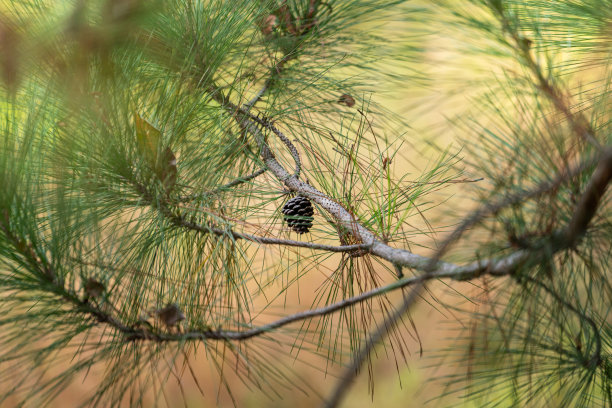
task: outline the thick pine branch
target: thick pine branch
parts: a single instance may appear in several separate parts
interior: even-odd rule
[[[564,230],[549,234],[550,251],[545,251],[540,248],[529,250],[521,250],[495,263],[486,262],[480,273],[495,276],[512,275],[525,265],[536,265],[562,251],[573,247],[585,233],[603,195],[612,179],[612,146],[606,148],[601,155],[596,169],[583,193],[579,203],[574,210],[571,222]],[[344,372],[325,404],[325,408],[334,408],[339,405],[366,359],[377,345],[398,322],[420,296],[427,282],[438,275],[435,270],[430,270],[415,279],[413,288],[393,314],[389,315],[368,338]],[[481,219],[494,208],[498,211],[508,205],[514,204],[518,201],[514,199],[495,205],[486,204],[466,219],[470,222],[460,225],[441,245],[432,259],[431,267],[435,266],[435,260],[440,258],[454,242],[458,240],[466,229],[466,225]],[[526,278],[536,283],[588,322],[595,334],[597,341],[595,350],[589,364],[598,365],[601,361],[601,342],[597,327],[592,320],[560,297],[546,286],[530,278]],[[529,194],[524,194],[524,199],[543,193],[556,183],[548,182],[535,189]],[[478,277],[479,269],[456,274],[455,278],[464,280]]]
[[[67,292],[65,298],[74,304],[78,311],[89,315],[97,321],[110,326],[123,335],[126,341],[180,342],[198,340],[244,341],[254,337],[268,334],[291,323],[328,315],[354,305],[405,287],[415,286],[411,293],[419,293],[426,282],[435,279],[471,280],[486,275],[498,277],[511,275],[520,267],[528,263],[536,263],[543,260],[544,252],[540,250],[519,250],[505,257],[479,261],[463,266],[432,261],[440,257],[449,246],[460,237],[466,227],[463,223],[449,237],[440,248],[434,257],[429,259],[428,266],[439,266],[419,276],[404,278],[392,283],[320,308],[293,314],[260,327],[241,331],[217,329],[191,330],[184,333],[155,332],[142,327],[138,324],[131,325],[104,311],[72,292]],[[591,197],[601,197],[610,181],[612,173],[612,148],[608,148],[602,156],[596,170],[583,194],[583,198],[574,213],[574,219],[579,218],[583,222],[573,227],[575,231],[585,231],[591,218],[580,215],[590,210]],[[545,193],[558,186],[560,182],[576,175],[585,168],[587,164],[582,164],[572,171],[560,175],[519,196],[485,205],[467,218],[473,223],[481,220],[494,209],[498,211],[506,207]],[[38,259],[31,256],[30,246],[21,243],[14,248],[23,251],[24,255],[41,270],[46,270],[47,266]],[[320,246],[314,245],[310,248],[331,251],[369,250],[367,246],[355,245],[342,247]],[[553,252],[558,252],[568,248],[580,238],[573,237],[556,243]],[[192,229],[202,228],[202,232],[211,232],[224,236],[228,231],[179,224]],[[293,246],[294,241],[272,240],[264,243]],[[411,294],[408,299],[399,310],[406,310],[414,300]],[[381,327],[391,328],[395,323],[391,320]],[[368,342],[367,348],[372,349],[378,340]],[[379,339],[384,335],[379,329],[374,337]],[[567,229],[562,232],[551,236],[567,236]],[[62,291],[67,291],[62,285],[57,287]],[[256,237],[254,241],[266,239],[263,237]],[[367,356],[369,352],[358,356]],[[571,225],[578,223],[572,220]]]

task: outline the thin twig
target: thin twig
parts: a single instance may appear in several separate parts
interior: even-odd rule
[[[283,133],[274,126],[270,120],[264,117],[260,117],[253,115],[249,113],[249,118],[257,123],[263,127],[273,132],[286,146],[289,150],[295,162],[295,166],[294,177],[299,177],[301,169],[301,162],[299,153],[297,149],[290,139],[286,137]],[[243,112],[247,112],[243,110]]]
[[[207,191],[179,198],[179,202],[184,203],[192,201],[196,199],[205,195],[211,195],[219,193],[247,182],[265,173],[267,169],[263,167],[250,175],[238,177],[230,182],[218,187],[211,191]]]
[[[242,239],[260,244],[274,245],[278,245],[290,247],[298,247],[331,252],[343,252],[350,253],[358,251],[369,250],[370,244],[343,245],[339,246],[321,244],[310,242],[268,237],[235,231],[228,228],[224,229],[211,225],[204,225],[191,221],[186,220],[184,217],[176,214],[163,202],[159,202],[153,207],[158,209],[160,213],[175,225],[206,234],[210,233],[222,237],[227,237],[231,239]],[[144,204],[152,204],[151,195],[144,186],[140,185],[137,189],[141,195]]]
[[[239,232],[228,229],[222,229],[215,227],[202,225],[182,218],[173,214],[168,214],[172,222],[179,226],[203,233],[212,233],[218,236],[226,236],[232,239],[242,239],[260,244],[277,245],[292,247],[300,247],[315,250],[319,250],[331,252],[352,252],[369,249],[369,245],[365,244],[346,245],[338,246],[328,245],[302,241],[274,238],[261,236]]]
[[[378,343],[386,336],[389,331],[393,330],[401,318],[409,309],[419,296],[420,290],[423,286],[425,282],[423,279],[419,279],[417,284],[405,299],[401,306],[391,315],[386,318],[368,338],[365,344],[359,351],[349,366],[345,369],[345,373],[338,382],[335,387],[331,397],[324,402],[325,408],[336,408],[350,388],[351,383],[355,375],[361,368],[364,362]]]
[[[601,341],[601,336],[598,328],[594,321],[588,316],[582,312],[576,307],[564,299],[555,291],[542,282],[530,276],[522,276],[521,278],[530,282],[531,282],[540,287],[554,298],[558,302],[562,304],[574,313],[587,322],[593,332],[595,339],[595,349],[592,355],[588,361],[587,366],[592,367],[598,366],[601,362],[601,350],[602,346]]]
[[[249,181],[259,176],[266,172],[267,168],[263,167],[262,168],[251,174],[246,176],[240,177],[232,181],[217,188],[216,191],[221,191],[226,190]]]
[[[531,40],[525,37],[518,32],[516,25],[511,23],[504,8],[503,2],[491,2],[491,8],[501,23],[503,30],[509,34],[512,39],[516,50],[522,58],[529,69],[536,78],[538,87],[543,93],[552,103],[558,111],[562,113],[570,125],[572,131],[582,139],[588,142],[598,149],[602,147],[598,140],[594,137],[595,133],[589,122],[581,112],[573,112],[570,106],[568,94],[557,86],[552,80],[547,79],[542,71],[541,66],[534,60],[531,50]]]
[[[269,69],[267,77],[262,88],[258,91],[254,97],[242,106],[242,109],[248,112],[261,99],[283,72],[286,64],[298,56],[297,49],[285,53],[278,62]],[[316,26],[315,22],[320,0],[310,0],[308,9],[303,18],[305,25],[291,31],[291,35],[299,37],[302,37],[306,35]],[[288,23],[292,23],[290,20]]]

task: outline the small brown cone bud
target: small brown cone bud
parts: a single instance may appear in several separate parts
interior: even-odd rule
[[[349,107],[353,107],[355,104],[355,100],[351,95],[347,94],[342,94],[344,95],[341,95],[338,101],[339,104],[343,104]]]
[[[278,19],[276,15],[272,14],[270,14],[263,19],[261,25],[261,32],[266,36],[270,35],[275,29],[277,27],[278,23]]]
[[[164,308],[156,310],[155,313],[164,324],[169,327],[175,326],[186,318],[182,311],[178,307],[176,304],[172,303],[165,306]]]
[[[95,279],[89,278],[86,283],[85,286],[85,292],[88,298],[97,298],[101,296],[104,292],[106,289],[104,285]]]

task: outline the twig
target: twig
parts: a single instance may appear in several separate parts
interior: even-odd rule
[[[551,81],[545,77],[539,64],[535,61],[531,52],[531,40],[523,36],[517,31],[516,26],[509,21],[502,2],[490,1],[490,7],[493,11],[501,23],[503,30],[510,34],[516,48],[529,69],[536,78],[538,87],[553,104],[558,111],[561,112],[569,123],[573,132],[581,138],[597,148],[602,147],[598,140],[594,137],[595,133],[588,121],[581,112],[574,113],[571,108],[567,100],[569,99],[565,92],[558,87]]]
[[[249,118],[257,123],[263,127],[273,132],[286,146],[289,150],[295,162],[295,168],[294,177],[298,178],[301,170],[301,162],[299,153],[293,143],[280,131],[274,126],[270,120],[264,117],[259,117],[246,112],[247,111],[242,110],[242,112],[248,114]]]
[[[204,195],[211,195],[216,194],[234,187],[247,182],[253,179],[266,172],[267,168],[263,167],[252,174],[245,176],[239,177],[211,191],[208,191],[179,198],[179,202],[183,203],[187,202],[192,201]]]
[[[157,202],[153,207],[157,209],[170,221],[175,225],[202,233],[210,233],[222,237],[227,237],[233,239],[242,239],[260,244],[277,245],[292,247],[298,247],[331,252],[348,252],[348,253],[365,250],[368,250],[370,245],[366,244],[345,245],[339,246],[330,245],[301,241],[268,237],[241,232],[234,231],[228,228],[224,229],[210,225],[204,225],[191,221],[186,220],[184,217],[176,214],[163,202]],[[142,185],[135,183],[137,191],[141,194],[143,204],[151,205],[153,201],[151,193]]]
[[[234,180],[215,189],[217,191],[222,191],[231,188],[249,181],[259,176],[266,172],[267,168],[263,167],[262,168],[251,174],[243,177],[240,177]]]
[[[268,73],[267,78],[262,88],[258,91],[254,97],[242,106],[242,109],[248,112],[258,102],[271,87],[284,70],[286,64],[297,57],[298,53],[294,49],[293,52],[287,52],[282,57],[275,65],[271,67]],[[304,25],[291,31],[291,35],[299,37],[302,37],[310,32],[315,26],[315,20],[320,0],[310,0],[308,9],[303,19],[307,23]],[[293,22],[289,21],[287,23],[291,24]]]
[[[419,278],[418,284],[405,299],[400,308],[396,309],[394,313],[386,318],[377,328],[375,332],[369,336],[365,344],[359,351],[349,366],[345,369],[345,373],[337,383],[331,396],[323,405],[327,408],[332,408],[337,407],[349,389],[356,372],[360,370],[364,362],[376,345],[385,337],[387,333],[395,328],[401,318],[409,309],[418,297],[425,281]]]
[[[284,57],[280,62],[271,69],[269,76],[266,80],[263,86],[252,99],[243,105],[243,109],[248,111],[262,98],[265,93],[273,83],[273,72],[280,74],[280,69],[284,63]]]
[[[597,326],[593,320],[570,303],[565,300],[555,291],[542,282],[529,276],[521,276],[522,279],[529,281],[540,287],[553,297],[558,302],[562,304],[581,318],[587,322],[593,332],[595,339],[595,349],[591,357],[588,361],[587,366],[592,367],[598,366],[601,362],[601,336]]]
[[[331,252],[352,252],[369,249],[369,245],[365,244],[346,245],[338,246],[328,245],[302,241],[274,238],[261,236],[239,232],[227,229],[226,230],[210,226],[204,226],[194,222],[188,221],[180,217],[173,214],[169,214],[170,219],[177,225],[196,231],[204,233],[212,233],[218,236],[226,236],[235,239],[242,239],[261,244],[278,245],[292,247],[300,247],[315,250],[319,250]]]

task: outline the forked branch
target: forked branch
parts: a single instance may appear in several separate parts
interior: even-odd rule
[[[585,233],[612,178],[612,146],[608,146],[600,155],[597,167],[585,189],[567,228],[551,234],[549,251],[544,251],[540,248],[529,250],[520,250],[495,263],[486,265],[484,270],[468,270],[461,274],[456,274],[455,279],[472,279],[486,273],[493,276],[512,275],[523,265],[535,265],[563,250],[573,247]],[[388,316],[368,338],[338,381],[331,395],[325,402],[325,408],[335,408],[342,400],[367,357],[417,300],[424,289],[426,282],[439,275],[435,269],[426,269],[425,274],[415,278],[414,287],[394,313]],[[435,261],[441,257],[453,243],[459,239],[468,225],[472,225],[493,210],[498,211],[507,206],[515,203],[522,197],[518,196],[516,198],[502,201],[496,204],[485,204],[449,235],[436,252],[427,268],[433,268]],[[526,278],[542,287],[556,299],[564,304],[587,321],[594,332],[596,339],[596,348],[588,364],[597,365],[601,360],[601,342],[597,327],[590,318],[561,298],[546,286],[527,276]],[[542,194],[559,183],[556,182],[544,183],[529,193],[523,195],[523,199]],[[585,163],[578,168],[586,168]],[[561,178],[557,175],[556,180]]]

